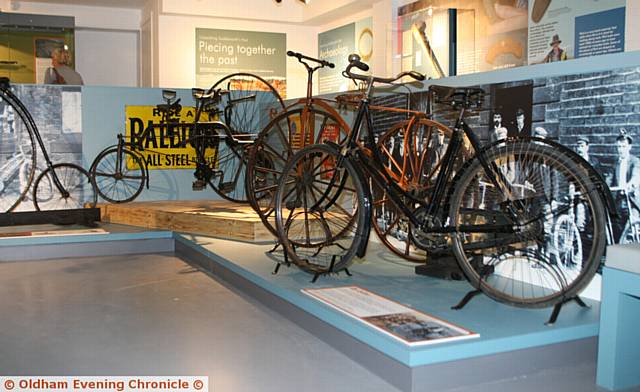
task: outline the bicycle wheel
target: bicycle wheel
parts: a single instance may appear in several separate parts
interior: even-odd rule
[[[102,151],[95,159],[90,170],[91,178],[93,179],[98,195],[105,200],[111,203],[121,203],[130,202],[137,198],[142,191],[146,182],[146,170],[145,165],[140,155],[126,147],[121,148],[119,153],[118,146],[112,146]]]
[[[450,129],[443,125],[425,118],[418,118],[411,121],[405,121],[397,124],[378,138],[377,145],[386,171],[390,179],[404,190],[419,199],[427,200],[430,188],[434,183],[441,159],[452,133]],[[424,263],[426,258],[425,250],[431,248],[434,242],[447,242],[444,235],[423,236],[415,231],[406,215],[392,202],[384,190],[372,183],[373,207],[373,226],[378,236],[386,247],[397,255],[411,262]],[[405,204],[411,203],[407,198]],[[419,208],[416,203],[414,209]]]
[[[539,142],[521,142],[506,142],[487,151],[485,157],[498,177],[497,185],[488,177],[478,159],[474,160],[466,170],[460,175],[451,200],[450,221],[456,228],[456,234],[452,235],[453,249],[460,266],[473,286],[495,300],[522,307],[541,307],[553,305],[578,294],[590,281],[597,270],[604,252],[605,209],[596,187],[589,178],[587,170],[578,164],[579,160],[556,148]],[[568,213],[575,205],[582,205],[586,226],[578,233],[582,246],[582,259],[567,263],[553,257],[553,224],[557,218]]]
[[[553,232],[553,251],[557,261],[562,265],[566,265],[571,266],[582,261],[582,242],[580,232],[571,215],[563,215],[558,217],[554,225]]]
[[[294,153],[309,144],[318,144],[327,141],[340,144],[345,140],[348,132],[347,126],[342,119],[326,111],[311,107],[302,107],[282,113],[275,118],[261,131],[250,152],[247,167],[247,197],[251,205],[258,214],[267,229],[277,236],[274,219],[274,196],[285,165]]]
[[[36,210],[46,210],[75,209],[82,208],[87,205],[91,207],[95,207],[97,200],[97,194],[92,180],[88,172],[81,167],[74,164],[66,163],[59,163],[53,165],[39,175],[35,182],[33,192],[33,200]],[[58,179],[62,189],[58,189],[54,177],[54,172]]]
[[[214,84],[211,89],[220,89],[229,90],[229,94],[222,95],[220,106],[225,109],[221,119],[231,130],[232,134],[250,134],[257,135],[276,114],[284,110],[284,105],[281,95],[269,82],[261,77],[250,73],[235,73],[226,76]],[[275,80],[271,82],[279,82]]]
[[[15,209],[25,198],[33,181],[36,167],[36,156],[37,156],[33,131],[24,114],[15,103],[17,98],[9,91],[0,90],[0,212],[9,212]]]
[[[217,143],[217,150],[209,165],[214,174],[209,180],[208,183],[218,195],[227,200],[238,203],[248,203],[245,186],[245,182],[247,155],[247,150],[251,146],[248,144],[242,144],[234,141],[229,137],[227,137]]]
[[[365,183],[350,161],[341,158],[339,152],[327,145],[313,145],[303,149],[294,155],[285,167],[275,197],[275,221],[280,240],[290,260],[305,271],[314,273],[337,272],[349,266],[365,238],[369,228],[365,211]]]

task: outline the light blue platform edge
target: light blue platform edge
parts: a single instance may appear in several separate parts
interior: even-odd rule
[[[596,313],[594,321],[586,324],[565,326],[561,328],[544,326],[543,322],[552,310],[547,308],[535,322],[540,324],[534,326],[535,332],[498,337],[484,336],[480,330],[481,337],[455,342],[418,347],[411,347],[403,344],[390,337],[303,294],[298,290],[283,288],[262,276],[246,269],[231,261],[182,236],[176,232],[174,236],[176,241],[200,253],[225,268],[273,294],[285,300],[345,333],[366,344],[409,367],[414,367],[495,354],[521,349],[525,349],[597,336],[599,331]],[[343,284],[358,284],[358,281],[349,281]],[[508,314],[510,309],[516,309],[505,305]],[[587,301],[596,307],[598,303]],[[486,320],[489,324],[497,320]],[[504,323],[510,323],[508,317]]]
[[[142,240],[151,239],[173,239],[173,231],[161,231],[147,231],[128,233],[116,233],[94,234],[58,236],[26,237],[0,238],[0,247],[5,246],[18,246],[41,245],[61,244],[82,243],[113,241]]]
[[[487,333],[465,322],[461,323],[446,316],[444,318],[481,333],[481,337],[462,341],[418,347],[410,347],[352,318],[342,314],[326,305],[303,294],[298,290],[284,287],[276,284],[280,279],[267,276],[262,272],[251,271],[213,252],[180,234],[165,230],[127,233],[115,233],[67,236],[0,238],[0,246],[31,246],[57,244],[83,243],[153,239],[172,239],[200,253],[216,263],[260,287],[294,305],[345,333],[409,367],[415,367],[488,355],[592,337],[598,335],[599,327],[598,322],[591,322],[565,325],[561,327],[548,327],[541,325],[551,310],[534,311],[522,310],[504,306],[504,323],[498,323],[494,331]],[[529,318],[532,312],[537,314],[528,322],[528,332],[509,331],[510,316],[520,313]],[[482,320],[480,324],[489,324],[497,322],[489,313],[486,320]],[[357,280],[346,280],[343,284],[360,284]],[[469,311],[464,310],[455,314],[470,315]],[[494,304],[491,300],[485,298],[485,303]],[[567,312],[571,313],[575,312],[564,310],[560,317]],[[597,301],[593,303],[597,308]],[[239,247],[244,245],[238,242]]]
[[[609,267],[603,267],[601,324],[598,349],[597,384],[611,390],[624,389],[640,385],[640,334],[638,330],[640,323],[640,275],[633,273]]]

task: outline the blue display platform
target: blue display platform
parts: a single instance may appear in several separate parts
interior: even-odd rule
[[[174,252],[173,232],[164,230],[150,230],[115,224],[100,224],[99,228],[104,229],[108,233],[100,234],[80,234],[53,236],[21,236],[0,238],[0,246],[3,250],[0,254],[0,262],[11,261],[49,259],[54,258],[138,254],[154,252]],[[36,226],[17,226],[0,228],[0,233],[39,231],[61,231],[87,228],[83,226],[70,226],[38,225]]]
[[[404,391],[441,390],[548,372],[593,368],[594,376],[600,310],[598,302],[586,300],[592,307],[585,310],[572,303],[564,307],[555,326],[545,326],[552,309],[529,310],[510,307],[481,296],[474,298],[463,310],[450,310],[470,289],[469,283],[448,281],[414,275],[413,264],[404,263],[372,242],[365,263],[355,263],[351,269],[352,277],[342,274],[321,277],[316,283],[311,283],[311,276],[293,267],[282,267],[277,275],[272,275],[275,265],[273,260],[283,254],[267,254],[273,244],[256,244],[116,225],[102,225],[110,234],[75,235],[54,237],[0,239],[1,252],[0,262],[68,257],[172,252],[218,279],[225,281],[291,320]],[[302,293],[300,289],[343,286],[357,285],[398,302],[456,324],[480,334],[480,338],[423,346],[408,346]]]
[[[312,276],[292,267],[281,267],[277,275],[273,275],[275,264],[273,260],[281,255],[267,253],[274,245],[247,243],[189,235],[176,234],[176,253],[185,259],[198,265],[216,277],[226,280],[280,312],[371,369],[403,390],[418,390],[417,387],[444,388],[500,377],[516,377],[550,368],[579,363],[594,367],[600,310],[598,301],[585,300],[591,308],[582,308],[573,303],[566,304],[554,326],[545,326],[552,309],[522,309],[500,304],[484,296],[475,297],[464,309],[456,311],[451,309],[471,288],[467,282],[446,281],[414,275],[413,265],[404,263],[377,245],[370,246],[366,262],[354,264],[350,270],[353,276],[349,277],[343,273],[320,277],[316,283],[311,283]],[[479,333],[480,338],[422,346],[408,346],[302,293],[300,289],[344,286],[357,285],[398,302]]]
[[[603,267],[603,309],[601,317],[601,332],[599,342],[597,374],[597,384],[611,390],[619,390],[634,387],[640,389],[640,373],[637,368],[640,361],[640,337],[636,328],[640,322],[640,274],[610,267]],[[618,245],[618,247],[630,246],[636,248],[626,254],[630,261],[637,262],[637,258],[640,253],[640,247],[637,243],[627,245]],[[611,262],[614,258],[608,257],[606,265],[615,265],[620,263]]]

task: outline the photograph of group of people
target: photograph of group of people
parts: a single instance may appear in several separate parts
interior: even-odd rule
[[[480,86],[487,92],[483,107],[469,115],[466,120],[484,145],[515,137],[531,137],[559,144],[575,152],[593,167],[596,173],[608,187],[615,205],[615,214],[607,214],[606,234],[608,244],[640,242],[640,130],[635,119],[639,117],[640,106],[626,101],[636,99],[640,90],[640,68],[606,72]],[[537,173],[525,173],[513,162],[503,162],[501,169],[513,187],[524,199],[541,194],[544,201],[537,206],[543,211],[561,211],[545,219],[545,235],[551,238],[542,250],[553,265],[579,266],[583,257],[582,250],[593,238],[590,228],[590,218],[585,212],[585,208],[573,195],[578,194],[574,185],[550,175],[542,162]],[[405,178],[420,178],[426,183],[435,181],[451,135],[435,127],[427,133],[426,129],[417,135],[414,130],[408,141],[402,129],[378,144],[389,173],[398,176],[403,169]],[[389,203],[375,205],[374,212],[376,223],[388,240],[396,241],[399,249],[409,249],[411,254],[422,255],[408,220]],[[452,128],[454,119],[450,107],[435,104],[432,119]],[[412,173],[404,162],[406,149],[419,160],[424,162],[421,173]],[[426,106],[427,93],[419,93],[412,97],[413,108],[421,110]],[[480,181],[477,193],[469,196],[478,204],[491,185]],[[467,157],[459,157],[458,168]],[[622,85],[621,80],[634,80]],[[433,237],[429,241],[444,240]]]
[[[637,152],[633,154],[634,137],[637,133],[633,124],[622,124],[618,126],[608,126],[606,134],[599,130],[597,135],[590,135],[587,128],[582,132],[572,126],[573,135],[563,135],[560,129],[553,136],[544,126],[549,123],[545,118],[535,122],[531,122],[531,114],[533,90],[532,83],[521,86],[493,89],[494,98],[491,113],[491,123],[489,131],[489,140],[494,141],[511,137],[522,136],[553,140],[575,151],[600,174],[608,186],[615,201],[618,217],[611,216],[608,223],[608,243],[619,243],[640,242],[640,159]],[[582,225],[579,210],[573,214],[578,228]],[[599,140],[596,153],[591,151],[592,139]],[[550,123],[554,128],[558,124]]]

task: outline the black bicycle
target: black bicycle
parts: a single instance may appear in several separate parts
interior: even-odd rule
[[[496,300],[523,307],[540,307],[558,304],[576,296],[590,281],[600,264],[605,248],[605,209],[613,210],[607,187],[598,173],[576,153],[552,141],[536,138],[508,138],[482,147],[479,139],[465,121],[465,115],[482,105],[484,92],[476,88],[430,87],[432,101],[449,104],[459,112],[449,143],[436,171],[430,168],[412,175],[431,177],[430,183],[420,192],[401,188],[392,178],[374,141],[369,105],[375,83],[391,84],[406,76],[422,81],[425,77],[415,72],[404,72],[391,79],[355,74],[352,69],[369,70],[357,55],[351,55],[344,76],[363,83],[366,89],[366,98],[361,102],[346,143],[340,146],[333,143],[318,144],[306,147],[294,155],[284,169],[275,198],[277,230],[289,260],[304,270],[316,274],[340,271],[350,266],[355,258],[365,256],[370,229],[372,208],[371,182],[409,222],[408,236],[414,245],[426,251],[428,259],[439,254],[453,253],[466,277],[474,287]],[[582,231],[582,259],[566,263],[551,256],[552,228],[556,217],[564,214],[577,204],[583,205],[589,227]],[[404,129],[404,148],[423,149],[422,136],[430,133],[435,122],[429,121]],[[460,156],[470,156],[461,167],[457,167]]]
[[[70,163],[53,163],[48,153],[43,139],[33,118],[28,110],[16,95],[12,92],[9,79],[3,76],[0,80],[0,107],[2,114],[0,126],[0,212],[10,212],[17,208],[19,204],[29,198],[29,191],[33,186],[31,199],[36,210],[76,209],[86,206],[95,206],[97,199],[96,192],[88,172],[80,166]],[[35,173],[39,166],[37,160],[38,153],[36,143],[46,164],[44,169],[36,178]]]
[[[193,190],[203,190],[208,184],[220,197],[235,202],[248,202],[244,185],[248,151],[253,144],[261,125],[268,121],[271,112],[277,112],[285,108],[281,98],[273,87],[257,76],[246,74],[234,74],[223,79],[207,91],[196,88],[192,89],[192,95],[197,104],[193,121],[186,123],[178,120],[182,107],[173,90],[162,90],[165,103],[155,106],[161,117],[160,123],[151,125],[133,139],[118,133],[118,144],[107,147],[99,153],[92,164],[90,171],[100,197],[112,203],[132,202],[149,184],[149,169],[144,156],[145,152],[163,155],[169,155],[144,145],[154,128],[163,128],[162,133],[170,136],[177,147],[194,149],[194,158],[189,158],[187,164],[195,167],[194,174]],[[222,85],[233,89],[224,89]]]

